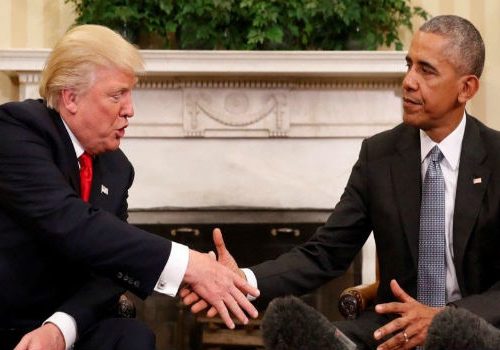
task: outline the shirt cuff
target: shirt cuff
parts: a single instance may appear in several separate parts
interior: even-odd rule
[[[255,275],[251,270],[247,268],[243,268],[242,271],[245,275],[248,284],[255,288],[259,288],[258,287],[257,281]],[[256,298],[251,295],[248,294],[247,297],[248,300],[251,301],[255,300]]]
[[[50,323],[54,324],[61,332],[65,341],[65,349],[67,350],[72,349],[77,337],[77,327],[76,322],[74,318],[68,314],[63,312],[55,312],[51,317],[46,320],[43,324]]]
[[[187,269],[189,258],[189,248],[186,246],[172,241],[171,251],[167,262],[154,289],[157,292],[175,297],[177,293],[184,276]]]

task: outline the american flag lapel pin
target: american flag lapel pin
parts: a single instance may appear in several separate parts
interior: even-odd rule
[[[479,178],[474,178],[473,180],[473,184],[481,184],[482,182],[482,178],[478,177]]]
[[[101,186],[101,193],[106,194],[104,195],[108,195],[108,188],[106,186],[102,185]]]

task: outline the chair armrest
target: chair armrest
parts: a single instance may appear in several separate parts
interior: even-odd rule
[[[124,294],[122,294],[119,299],[117,306],[117,316],[121,318],[135,318],[136,316],[136,310],[134,302],[130,299]]]
[[[338,308],[341,314],[347,319],[354,319],[358,317],[362,311],[366,310],[366,307],[373,303],[376,297],[379,284],[378,281],[371,284],[365,285],[361,285],[348,288],[344,290],[341,294],[339,298],[338,304]]]

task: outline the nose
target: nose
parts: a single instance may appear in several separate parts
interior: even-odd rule
[[[124,99],[122,107],[120,111],[120,116],[125,118],[129,118],[133,117],[134,113],[133,102],[131,93],[128,93],[127,97]]]
[[[404,78],[402,84],[403,89],[407,91],[413,91],[418,89],[418,82],[414,73],[413,69],[409,69]]]

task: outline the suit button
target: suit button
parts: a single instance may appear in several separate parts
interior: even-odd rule
[[[122,279],[123,275],[123,273],[122,272],[118,272],[117,274],[117,278],[120,279]]]
[[[134,280],[134,285],[137,289],[140,285],[140,282],[136,280],[135,282]]]
[[[124,282],[128,281],[129,278],[126,274],[123,278],[123,281],[126,281]]]
[[[134,282],[135,281],[131,278],[129,278],[128,282],[131,286]]]

